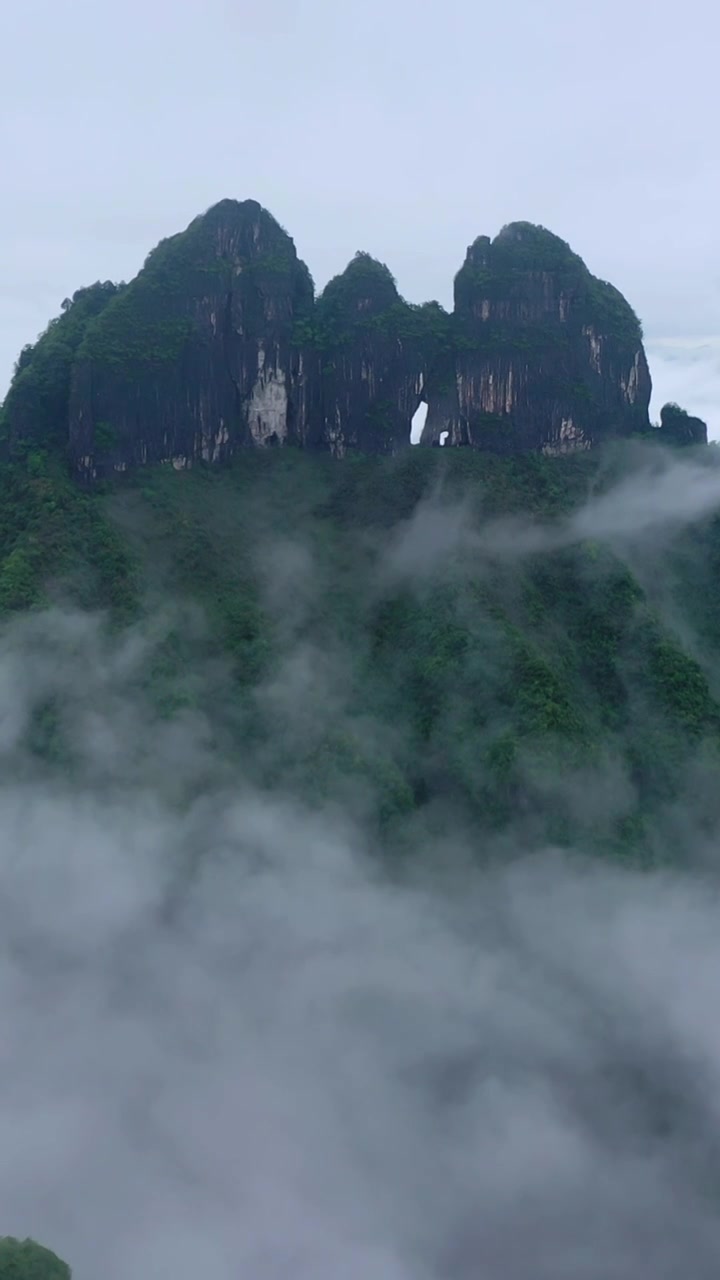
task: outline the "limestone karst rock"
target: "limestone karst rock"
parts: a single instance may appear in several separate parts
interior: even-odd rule
[[[588,447],[606,437],[647,429],[651,384],[638,319],[618,290],[594,277],[564,241],[542,228],[526,223],[512,223],[493,240],[480,236],[468,249],[465,262],[456,277],[453,322],[453,355],[427,387],[428,411],[422,442],[434,443],[446,432],[448,444],[466,444],[503,453],[534,451],[557,453]]]
[[[662,407],[659,432],[660,437],[669,444],[682,445],[707,444],[708,436],[707,424],[700,418],[691,416],[676,404],[668,403]]]
[[[448,338],[448,316],[437,303],[414,307],[401,298],[389,269],[366,254],[358,253],[342,274],[331,280],[316,303],[313,340],[317,350],[317,383],[314,400],[322,441],[331,452],[341,455],[351,448],[373,453],[395,453],[409,446],[411,422],[422,398],[429,370]]]
[[[292,341],[296,324],[312,312],[313,283],[289,236],[257,202],[225,200],[192,222],[186,231],[162,242],[149,256],[140,273],[88,331],[75,359],[69,406],[69,444],[78,470],[86,476],[161,459],[182,467],[196,460],[219,461],[240,447],[303,441],[308,431],[302,354]]]
[[[151,461],[178,466],[226,461],[239,449],[290,444],[313,451],[393,454],[409,447],[411,420],[421,401],[428,405],[421,444],[465,445],[500,453],[560,453],[589,448],[609,437],[648,432],[651,384],[639,320],[615,287],[596,278],[565,242],[540,226],[521,222],[509,224],[495,238],[477,237],[455,279],[454,312],[449,316],[438,303],[410,304],[403,299],[388,268],[363,252],[315,298],[313,282],[289,235],[257,201],[223,200],[152,251],[136,278],[127,285],[97,284],[77,292],[33,347],[24,348],[3,411],[3,430],[8,447],[63,447],[79,476],[89,481]],[[668,405],[660,430],[669,442],[706,440],[705,424]]]

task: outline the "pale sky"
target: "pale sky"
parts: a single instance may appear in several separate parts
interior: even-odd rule
[[[517,218],[540,222],[570,241],[591,268],[623,290],[644,323],[655,389],[653,410],[672,397],[709,420],[712,435],[720,436],[720,176],[718,165],[720,15],[715,0],[609,0],[591,5],[580,0],[429,0],[424,16],[417,0],[263,0],[126,0],[123,5],[95,0],[27,0],[1,6],[0,163],[5,193],[0,208],[0,395],[22,344],[34,340],[66,295],[98,278],[131,278],[152,246],[222,197],[258,198],[288,229],[320,288],[361,247],[387,262],[408,300],[451,303],[452,279],[471,240]]]

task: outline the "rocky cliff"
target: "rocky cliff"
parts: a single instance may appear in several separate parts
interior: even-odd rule
[[[69,445],[79,471],[92,476],[146,462],[166,460],[179,467],[199,459],[212,462],[226,458],[238,447],[304,440],[309,429],[302,354],[294,343],[295,324],[312,314],[313,282],[292,241],[270,214],[254,201],[238,202],[227,200],[193,222],[186,231],[161,243],[150,255],[140,273],[88,331],[78,351],[71,386],[69,412]]]
[[[80,473],[93,477],[148,461],[166,460],[181,468],[197,460],[223,461],[239,448],[289,443],[341,455],[349,449],[388,455],[409,446],[411,421],[423,394],[427,371],[448,338],[448,316],[436,303],[413,307],[401,298],[388,267],[359,252],[343,273],[330,281],[316,303],[311,279],[290,238],[257,203],[225,201],[191,224],[187,231],[161,244],[149,257],[142,271],[86,336],[78,352],[73,373],[69,410],[70,450]]]
[[[362,252],[315,299],[312,280],[290,237],[257,202],[224,200],[154,250],[130,285],[97,284],[74,295],[35,346],[24,350],[3,411],[4,431],[12,445],[67,444],[77,473],[90,479],[155,460],[178,466],[227,460],[237,449],[289,444],[340,455],[351,449],[388,455],[409,447],[411,420],[421,400],[429,405],[422,444],[466,445],[502,453],[537,451],[551,454],[586,448],[608,436],[647,431],[651,384],[638,319],[617,289],[593,276],[563,240],[529,223],[511,223],[494,239],[478,237],[456,277],[454,313],[448,316],[436,302],[413,306],[402,299],[389,269]],[[672,413],[661,428],[668,440],[707,438],[703,423]]]
[[[401,298],[389,269],[365,253],[358,253],[343,273],[330,281],[318,300],[310,340],[315,353],[316,382],[313,401],[324,446],[338,456],[352,448],[380,454],[396,453],[410,445],[411,422],[423,396],[429,370],[448,339],[448,316],[437,303],[413,307]]]
[[[464,265],[456,276],[453,322],[453,357],[427,386],[428,413],[422,442],[435,443],[445,432],[449,444],[467,444],[497,452],[540,451],[551,454],[587,448],[606,436],[647,429],[651,385],[639,321],[629,305],[614,287],[595,278],[565,242],[543,228],[516,222],[504,228],[494,240],[482,235],[469,247]]]
[[[691,416],[683,409],[675,403],[669,403],[662,407],[660,424],[658,434],[664,442],[674,445],[686,445],[707,444],[708,438],[707,424],[700,418]]]

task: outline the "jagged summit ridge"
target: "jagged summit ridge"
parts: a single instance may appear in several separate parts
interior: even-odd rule
[[[98,284],[77,292],[35,346],[23,351],[4,409],[5,431],[14,444],[64,445],[79,475],[93,479],[155,460],[182,467],[198,462],[224,462],[240,449],[290,444],[315,451],[394,454],[410,446],[411,420],[423,400],[429,406],[421,443],[463,445],[503,453],[538,451],[550,454],[588,448],[607,437],[647,431],[651,384],[638,317],[615,287],[594,277],[565,240],[527,221],[508,224],[492,239],[484,234],[473,241],[454,280],[454,311],[449,315],[437,302],[415,305],[402,298],[389,268],[362,251],[315,297],[313,281],[290,236],[258,201],[225,199],[153,249],[136,278],[127,285]],[[664,436],[677,442],[698,442],[702,427],[673,419]]]

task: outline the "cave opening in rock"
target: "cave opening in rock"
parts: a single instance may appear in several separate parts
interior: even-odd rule
[[[413,446],[419,443],[426,419],[428,410],[428,406],[425,401],[421,401],[416,411],[411,420],[411,425],[410,441]]]

